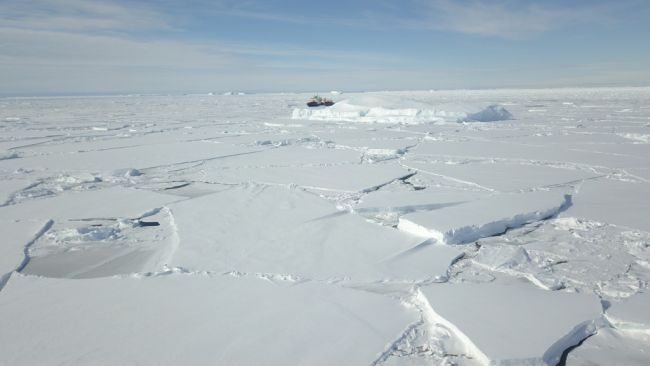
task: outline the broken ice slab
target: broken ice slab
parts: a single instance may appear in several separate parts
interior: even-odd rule
[[[443,244],[459,244],[471,242],[481,238],[503,233],[508,229],[521,226],[528,223],[549,218],[571,204],[571,197],[559,191],[537,191],[517,194],[504,193],[473,201],[432,211],[416,212],[402,216],[399,220],[398,229],[423,237],[434,238]]]
[[[367,365],[372,364],[405,330],[419,319],[420,314],[401,305],[398,300],[386,296],[319,283],[307,283],[291,286],[280,286],[256,277],[210,276],[195,274],[169,274],[171,275],[139,278],[109,278],[85,280],[65,280],[16,275],[12,277],[0,296],[0,342],[3,352],[2,363],[7,365],[84,364],[124,365],[129,364],[156,365]],[[34,306],[41,303],[47,298],[47,306]]]
[[[367,222],[364,218],[344,211],[337,211],[330,202],[302,190],[270,186],[264,187],[252,186],[247,188],[237,188],[177,203],[170,206],[178,232],[179,244],[170,264],[195,270],[228,271],[239,271],[249,273],[275,273],[290,274],[313,279],[343,278],[381,280],[389,279],[416,280],[444,277],[450,264],[462,253],[459,249],[423,243],[424,239],[389,228]]]
[[[650,292],[638,293],[618,303],[614,303],[606,312],[607,319],[617,328],[625,330],[633,330],[650,334]]]
[[[628,332],[610,328],[603,328],[598,330],[598,333],[587,339],[578,347],[572,350],[568,355],[566,364],[573,366],[621,365],[630,366],[647,366],[650,355],[650,333]]]
[[[0,217],[14,219],[77,219],[126,217],[135,218],[149,211],[171,202],[179,200],[180,197],[142,190],[120,187],[111,187],[111,188],[82,191],[67,191],[53,197],[25,201],[15,205],[0,207]]]
[[[596,332],[601,314],[601,304],[596,295],[546,291],[534,288],[529,285],[508,285],[495,283],[473,284],[466,283],[456,284],[447,283],[427,286],[420,289],[430,306],[430,314],[436,319],[450,328],[459,338],[463,340],[470,355],[485,365],[557,365],[564,350],[579,343],[583,339]]]

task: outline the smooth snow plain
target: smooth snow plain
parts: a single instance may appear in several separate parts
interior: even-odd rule
[[[0,98],[0,365],[179,365],[573,365],[650,364],[650,295],[650,89],[641,88],[333,93],[334,107],[306,109],[307,94],[271,94],[211,93],[206,95],[21,98]]]

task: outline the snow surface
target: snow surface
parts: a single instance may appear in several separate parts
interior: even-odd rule
[[[602,89],[440,91],[331,94],[337,103],[329,108],[304,109],[308,94],[295,94],[77,97],[0,98],[0,365],[84,364],[453,365],[648,364],[648,285],[650,281],[650,88]]]
[[[4,290],[0,302],[0,341],[3,351],[3,363],[17,365],[74,364],[100,365],[121,364],[172,365],[179,364],[298,365],[371,364],[383,351],[387,340],[398,337],[405,326],[417,320],[417,313],[401,306],[397,300],[375,294],[313,283],[296,286],[280,286],[254,278],[223,276],[193,276],[180,275],[143,278],[109,278],[75,281],[16,276]],[[47,304],[33,305],[47,298]]]

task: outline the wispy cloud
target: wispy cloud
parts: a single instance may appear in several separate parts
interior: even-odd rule
[[[163,67],[204,68],[214,68],[233,62],[232,58],[227,53],[209,45],[167,40],[142,40],[111,35],[77,33],[43,30],[34,30],[0,27],[3,40],[3,46],[0,50],[0,64],[62,65],[71,66],[89,65],[127,67],[144,67],[148,66]]]
[[[468,67],[485,61],[467,62],[463,56],[472,52],[454,44],[447,44],[448,58],[431,57],[431,48],[422,47],[423,33],[451,32],[486,38],[531,40],[532,36],[577,24],[600,24],[611,20],[621,22],[639,13],[628,9],[650,9],[642,0],[619,0],[632,8],[625,9],[625,5],[600,2],[599,6],[567,4],[557,5],[510,0],[405,0],[398,3],[391,0],[372,0],[348,3],[343,0],[334,0],[330,7],[314,12],[312,4],[279,0],[189,0],[183,3],[167,0],[137,1],[117,0],[0,0],[0,84],[4,93],[38,91],[58,92],[145,91],[218,90],[240,88],[263,90],[302,89],[318,85],[324,88],[341,88],[340,82],[354,89],[438,87],[495,85],[492,80],[514,80],[511,67],[503,65],[507,55],[491,64],[500,67],[502,74],[499,78],[492,71],[468,72]],[[219,21],[235,25],[235,31],[214,23]],[[410,34],[419,37],[418,43],[408,44]],[[522,72],[518,78],[529,83],[531,79]],[[643,47],[635,47],[633,51],[642,56]],[[511,51],[525,42],[513,42]],[[310,34],[290,34],[308,29]],[[635,72],[648,81],[647,73]],[[457,70],[455,60],[464,60]],[[545,80],[552,80],[550,70]],[[323,34],[326,42],[319,42]]]
[[[562,7],[554,7],[541,4],[498,0],[490,1],[473,0],[463,1],[441,0],[425,0],[420,2],[424,12],[424,23],[418,23],[431,29],[457,32],[466,34],[507,38],[519,38],[560,28],[570,24],[597,21],[601,16],[598,8],[573,6],[569,4]]]
[[[582,5],[566,2],[560,5],[552,5],[548,2],[533,2],[510,0],[403,0],[398,5],[390,1],[374,0],[371,7],[346,7],[346,11],[335,14],[317,12],[313,14],[279,12],[273,10],[274,6],[269,6],[269,2],[250,1],[242,3],[227,3],[220,6],[208,7],[207,11],[217,14],[256,20],[286,23],[301,25],[337,26],[374,30],[423,30],[453,32],[470,35],[514,39],[520,39],[577,24],[592,24],[616,22],[616,16],[623,14],[626,8],[634,8],[637,0],[622,0],[613,5],[597,1]]]
[[[170,25],[166,22],[163,14],[150,8],[135,4],[126,5],[115,2],[92,0],[35,0],[29,1],[7,0],[0,3],[0,26],[15,28],[66,31],[100,31],[125,32],[134,30],[159,29],[171,29]]]
[[[208,85],[226,86],[223,82],[247,84],[270,79],[262,76],[270,71],[278,74],[291,73],[299,65],[303,66],[301,72],[331,70],[353,67],[406,63],[402,58],[376,52],[329,49],[313,45],[283,44],[248,41],[222,40],[218,38],[195,38],[183,33],[177,25],[167,20],[169,15],[146,7],[107,1],[63,0],[44,0],[30,1],[8,0],[0,4],[0,84],[5,92],[13,90],[23,92],[27,89],[93,91],[109,88],[113,90],[145,89],[174,90],[184,87],[204,88]]]

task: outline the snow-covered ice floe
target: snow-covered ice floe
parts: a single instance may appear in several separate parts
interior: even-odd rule
[[[294,108],[292,115],[292,119],[300,119],[320,121],[338,121],[376,123],[417,124],[435,122],[489,122],[513,119],[512,114],[502,106],[492,105],[485,107],[480,107],[464,105],[432,105],[403,98],[394,97],[392,98],[374,95],[365,95],[343,100],[330,107],[320,108]]]
[[[238,188],[170,205],[178,232],[179,244],[170,265],[196,270],[206,270],[219,272],[236,271],[247,273],[269,273],[292,274],[302,278],[331,279],[350,277],[354,280],[421,280],[444,277],[450,264],[462,253],[458,250],[442,246],[430,245],[421,238],[367,222],[361,217],[342,211],[337,211],[331,204],[301,190],[281,187],[252,186],[248,188]],[[216,220],[211,213],[218,206],[225,210]]]
[[[11,277],[0,298],[0,342],[3,352],[2,363],[9,365],[80,364],[96,365],[103,364],[121,365],[130,364],[157,365],[190,364],[197,365],[315,365],[372,364],[392,340],[398,338],[408,325],[417,321],[417,313],[400,305],[399,301],[385,296],[315,283],[307,283],[294,286],[278,286],[263,279],[227,276],[186,275],[136,278],[108,278],[76,281],[19,276]],[[46,298],[48,303],[37,307]]]

